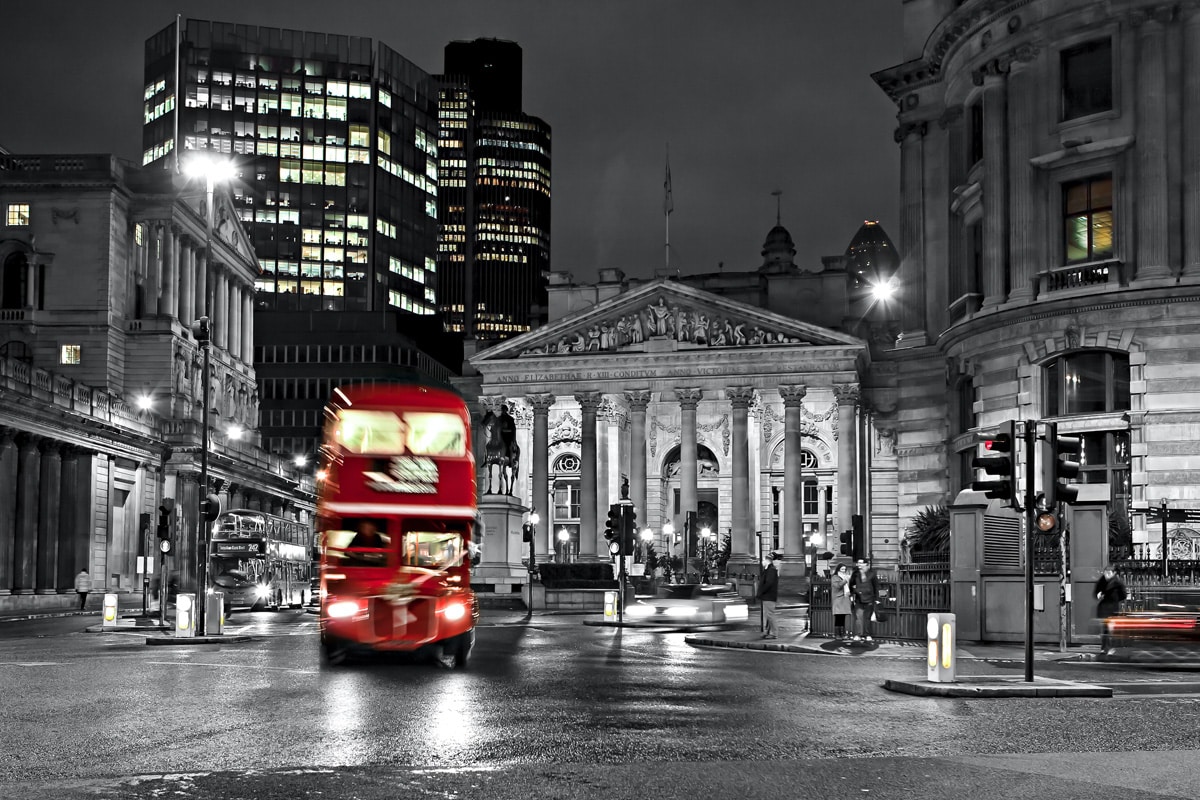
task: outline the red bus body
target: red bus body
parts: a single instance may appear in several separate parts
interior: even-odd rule
[[[320,483],[317,516],[321,583],[320,631],[323,652],[330,663],[338,663],[356,651],[426,652],[456,667],[465,666],[473,644],[479,604],[470,586],[471,542],[476,520],[476,471],[470,436],[470,415],[464,400],[450,389],[411,384],[336,389],[325,410],[322,462],[324,474]]]

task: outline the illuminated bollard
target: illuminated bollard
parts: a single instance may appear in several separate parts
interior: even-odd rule
[[[932,682],[955,682],[956,616],[951,613],[929,613],[927,617],[927,644],[928,648],[927,679]]]
[[[619,592],[615,591],[605,591],[604,598],[604,617],[605,621],[615,621],[618,617]]]
[[[195,628],[196,622],[195,615],[196,607],[194,594],[178,594],[176,600],[176,614],[175,637],[193,637],[197,634]]]
[[[223,600],[223,593],[217,592],[212,592],[207,595],[205,622],[205,630],[202,635],[222,635],[224,623]]]
[[[118,613],[118,602],[116,594],[106,593],[104,596],[103,606],[102,627],[114,627],[117,625]]]

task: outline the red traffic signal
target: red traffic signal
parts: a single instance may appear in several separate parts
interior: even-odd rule
[[[1018,484],[1017,475],[1017,461],[1014,450],[1016,439],[1016,420],[1008,420],[995,430],[977,432],[976,439],[983,445],[985,450],[994,455],[975,456],[972,460],[972,468],[982,470],[987,476],[994,476],[994,479],[972,481],[971,486],[972,490],[982,492],[989,498],[1005,500],[1015,509],[1020,509],[1016,494]]]

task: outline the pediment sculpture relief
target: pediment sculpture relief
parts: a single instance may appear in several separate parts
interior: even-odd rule
[[[778,330],[768,330],[745,321],[722,316],[710,316],[708,310],[669,305],[660,297],[657,302],[612,318],[593,323],[585,329],[563,334],[558,340],[524,350],[520,355],[555,355],[573,353],[611,351],[630,345],[636,345],[652,338],[672,338],[683,344],[702,347],[736,347],[803,343],[801,339]]]

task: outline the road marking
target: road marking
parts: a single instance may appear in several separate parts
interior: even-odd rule
[[[0,666],[31,667],[58,666],[63,665],[63,662],[0,662]]]
[[[168,662],[158,661],[145,662],[154,665],[177,666],[185,665],[190,666],[226,669],[273,671],[306,674],[319,674],[319,670],[265,666],[241,664],[224,664],[188,661],[189,662],[172,661]]]

